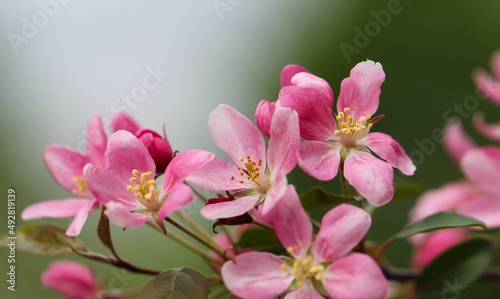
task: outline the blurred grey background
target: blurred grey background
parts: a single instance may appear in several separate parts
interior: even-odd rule
[[[380,62],[386,74],[378,114],[387,114],[373,129],[389,134],[399,141],[418,166],[416,174],[403,180],[419,183],[426,188],[434,188],[463,176],[441,148],[439,139],[433,140],[434,131],[443,127],[446,119],[453,117],[461,119],[467,131],[482,145],[488,142],[476,134],[471,125],[471,113],[476,110],[485,110],[488,122],[499,120],[500,110],[478,96],[470,74],[477,67],[489,69],[490,55],[500,47],[500,1],[413,1],[409,0],[345,1],[258,1],[236,0],[192,1],[58,1],[54,0],[26,1],[2,0],[0,4],[0,129],[0,183],[3,194],[0,233],[6,233],[7,188],[15,188],[17,196],[17,227],[23,223],[19,218],[23,207],[39,201],[65,198],[71,196],[56,184],[44,166],[42,152],[47,145],[56,143],[84,149],[86,121],[96,111],[106,121],[118,108],[127,109],[141,125],[160,131],[164,123],[171,143],[176,150],[203,149],[223,155],[212,140],[207,124],[209,113],[220,104],[228,104],[252,119],[257,103],[263,99],[274,101],[278,96],[280,71],[287,64],[299,64],[329,81],[336,98],[342,80],[356,63],[368,59]],[[147,227],[123,231],[113,226],[113,236],[121,256],[139,265],[164,269],[189,265],[207,273],[211,272],[198,258]],[[2,278],[0,298],[57,298],[61,296],[41,286],[39,276],[54,258],[17,252],[17,288],[15,293],[8,291],[6,281]],[[392,204],[376,213],[370,239],[379,241],[385,239],[406,223],[408,211],[414,201],[410,199]],[[90,265],[98,276],[104,276],[118,282],[107,286],[128,288],[143,285],[151,277],[127,273],[101,264],[68,257]],[[458,298],[494,298],[500,289],[497,284],[484,283],[464,290]],[[94,211],[80,236],[93,250],[107,253],[95,236],[97,215]],[[411,248],[402,240],[389,249],[394,265],[408,268]],[[136,93],[150,69],[159,69],[158,84],[146,94]],[[302,192],[318,183],[297,169],[289,178]],[[3,247],[0,251],[0,272],[8,271],[7,252]],[[338,179],[320,185],[330,191],[338,191]],[[53,221],[66,227],[70,220]]]

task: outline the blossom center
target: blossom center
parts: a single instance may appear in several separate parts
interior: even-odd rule
[[[74,176],[73,178],[73,182],[75,183],[77,188],[73,189],[73,193],[76,195],[78,192],[79,191],[83,192],[85,191],[89,191],[88,187],[85,180],[84,176]]]
[[[247,158],[240,158],[240,161],[244,163],[245,168],[240,167],[236,168],[240,171],[240,176],[238,182],[241,184],[246,184],[259,190],[260,193],[265,193],[271,188],[271,184],[266,176],[264,171],[262,168],[262,158],[257,162],[253,160],[249,155]],[[233,176],[232,175],[231,180],[238,179]]]
[[[146,172],[139,175],[139,171],[135,169],[132,172],[132,176],[129,181],[133,185],[127,185],[127,190],[135,196],[140,203],[144,206],[150,211],[158,211],[161,207],[155,188],[155,180],[151,179],[152,173],[150,172]]]
[[[373,125],[370,121],[371,115],[361,116],[358,119],[355,114],[358,109],[357,107],[354,107],[354,111],[351,112],[350,108],[346,107],[336,116],[336,120],[338,129],[334,131],[334,134],[340,138],[340,143],[345,147],[352,148],[356,147],[356,142],[367,134]]]
[[[325,269],[324,265],[315,262],[312,255],[308,255],[304,257],[302,255],[298,255],[295,259],[291,267],[286,264],[282,264],[281,266],[284,271],[295,276],[296,282],[298,287],[302,286],[307,280],[313,279],[319,281],[323,278],[323,273]],[[296,248],[290,247],[286,250],[289,252],[293,252]],[[292,272],[290,272],[290,267]]]

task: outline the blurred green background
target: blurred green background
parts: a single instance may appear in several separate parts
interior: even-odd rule
[[[342,80],[356,63],[368,59],[380,62],[386,74],[378,114],[387,114],[374,130],[388,133],[402,145],[418,167],[415,175],[403,179],[421,184],[425,188],[436,188],[449,181],[461,178],[461,173],[442,149],[440,142],[432,141],[433,131],[443,127],[446,119],[454,117],[461,119],[467,131],[480,144],[488,144],[486,140],[475,133],[471,125],[472,111],[483,110],[489,122],[499,120],[500,109],[479,97],[470,76],[475,68],[489,68],[490,55],[500,47],[500,2],[491,0],[478,2],[470,1],[244,1],[108,1],[104,3],[89,3],[74,0],[64,4],[54,1],[6,1],[0,2],[0,120],[1,128],[0,183],[3,194],[0,233],[6,233],[7,188],[15,188],[17,196],[17,227],[24,223],[19,219],[22,209],[30,204],[44,200],[66,198],[70,195],[55,183],[44,166],[42,152],[45,146],[56,143],[83,149],[86,122],[91,113],[98,111],[106,121],[118,107],[128,107],[132,115],[143,125],[159,131],[164,123],[173,147],[178,150],[205,149],[224,156],[212,141],[207,124],[209,112],[222,103],[231,105],[252,119],[257,103],[263,99],[274,101],[278,96],[280,71],[287,64],[299,64],[329,82],[336,97]],[[134,264],[159,269],[192,266],[206,273],[211,272],[199,258],[147,227],[123,231],[113,225],[113,236],[119,253]],[[4,278],[0,292],[0,298],[57,298],[61,296],[41,286],[39,276],[53,259],[18,251],[16,260],[17,278],[16,293],[9,292]],[[414,199],[392,203],[377,212],[369,238],[376,241],[383,240],[405,225]],[[97,275],[112,278],[114,288],[139,286],[150,280],[148,276],[127,273],[110,267],[69,256],[92,267]],[[167,74],[144,100],[127,104],[121,98],[142,82],[148,67],[158,67]],[[497,298],[500,288],[499,283],[483,283],[466,289],[456,298]],[[392,262],[401,268],[410,266],[411,247],[401,240],[388,249]],[[108,253],[97,241],[95,231],[98,214],[93,212],[80,235],[93,251]],[[301,193],[319,183],[296,169],[289,177]],[[23,28],[45,9],[51,12],[46,23],[42,18],[35,31],[23,37]],[[329,191],[338,192],[339,183],[337,179],[319,184]],[[0,269],[7,272],[7,251],[3,247],[0,251]],[[341,48],[348,44],[356,49],[347,56]],[[13,34],[26,39],[13,46]],[[391,11],[383,20],[376,21],[382,11]],[[53,220],[66,228],[70,220]],[[363,41],[358,31],[368,34]],[[209,221],[200,220],[207,228]]]

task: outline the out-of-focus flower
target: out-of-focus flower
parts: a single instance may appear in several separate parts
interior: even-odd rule
[[[263,136],[250,120],[229,106],[221,105],[210,114],[209,124],[215,143],[232,158],[235,164],[216,158],[188,177],[187,181],[191,182],[200,187],[210,190],[234,191],[235,200],[224,201],[208,205],[201,209],[201,215],[209,219],[230,218],[244,214],[255,207],[267,214],[282,197],[286,189],[287,183],[286,175],[296,166],[296,153],[300,145],[299,131],[297,114],[290,109],[282,108],[275,111],[271,124],[269,145],[267,151]]]
[[[135,135],[136,132],[141,129],[140,125],[131,117],[126,113],[123,111],[117,111],[111,118],[111,122],[110,124],[113,131],[114,132],[121,130],[124,130],[130,132]]]
[[[75,216],[66,233],[67,235],[72,236],[79,235],[90,211],[99,206],[93,197],[89,190],[83,174],[83,170],[86,164],[91,163],[99,167],[103,167],[107,138],[100,115],[95,114],[90,117],[87,126],[87,148],[85,154],[80,152],[67,146],[61,145],[52,145],[45,148],[44,155],[44,159],[47,167],[57,183],[77,197],[59,200],[53,200],[37,203],[29,206],[23,211],[21,216],[23,220],[29,220],[47,217],[56,218],[63,218]]]
[[[193,199],[193,190],[182,182],[187,176],[213,159],[214,155],[204,151],[187,151],[176,156],[170,163],[165,172],[161,188],[157,191],[154,178],[156,166],[145,145],[128,131],[119,131],[110,136],[106,156],[109,162],[106,168],[100,168],[90,164],[86,166],[84,171],[88,186],[98,201],[106,207],[106,214],[112,222],[121,227],[139,227],[147,221],[154,218],[160,227],[164,230],[163,219],[173,212],[191,203]]]
[[[292,258],[278,256],[265,252],[251,252],[238,255],[232,260],[225,263],[222,268],[221,273],[226,287],[237,296],[244,298],[273,298],[285,292],[290,291],[284,298],[323,298],[322,295],[327,295],[333,298],[385,298],[387,291],[387,281],[378,265],[372,258],[365,254],[355,253],[345,256],[365,235],[371,223],[370,216],[362,210],[351,205],[343,204],[329,211],[323,218],[321,228],[313,241],[312,227],[307,214],[302,207],[294,187],[290,185],[286,189],[285,199],[278,202],[275,208],[274,219],[274,225],[277,236]]]
[[[381,133],[369,133],[373,124],[382,117],[371,118],[379,106],[380,87],[385,77],[381,64],[370,61],[366,61],[358,64],[351,70],[350,76],[342,81],[340,94],[337,104],[338,114],[332,114],[333,97],[329,97],[328,89],[319,78],[306,73],[298,73],[292,77],[291,81],[308,82],[310,84],[299,84],[287,86],[281,89],[277,107],[289,107],[298,112],[301,137],[305,139],[298,154],[298,162],[300,167],[310,175],[320,180],[331,180],[337,175],[339,168],[343,170],[343,175],[353,187],[373,205],[380,206],[389,202],[393,195],[393,167],[400,169],[405,175],[412,175],[416,168],[399,144],[388,135]],[[369,152],[372,151],[385,161],[378,159]]]
[[[161,174],[163,173],[168,165],[171,161],[173,157],[173,152],[171,147],[167,140],[166,140],[160,135],[154,131],[149,129],[140,129],[135,134],[138,139],[145,145],[154,161],[156,166],[156,173]]]
[[[443,211],[452,211],[481,220],[490,228],[500,227],[500,148],[492,146],[477,148],[474,143],[465,133],[459,123],[450,123],[445,127],[444,142],[444,147],[458,164],[468,179],[449,183],[438,189],[428,191],[419,198],[410,215],[410,222],[415,222],[433,214]],[[469,229],[448,229],[430,233],[414,235],[410,240],[418,247],[414,257],[414,265],[418,268],[424,267],[444,251],[466,239],[469,233]]]
[[[488,98],[497,105],[500,105],[500,50],[499,52],[494,53],[491,60],[492,76],[488,74],[483,70],[478,70],[474,72],[473,77],[475,83],[478,89]]]
[[[90,269],[78,263],[71,261],[56,261],[51,263],[48,269],[42,274],[41,279],[43,285],[65,295],[67,299],[95,299],[99,298],[100,287],[96,282],[94,275]]]

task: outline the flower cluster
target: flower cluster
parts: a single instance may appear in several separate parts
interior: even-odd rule
[[[255,123],[229,105],[220,105],[210,114],[208,124],[215,143],[232,159],[232,163],[203,150],[174,151],[166,137],[149,128],[144,128],[122,111],[111,118],[111,135],[107,135],[99,115],[90,116],[87,128],[87,148],[84,153],[59,145],[48,146],[44,153],[45,162],[55,180],[72,194],[73,198],[35,203],[22,212],[23,220],[74,217],[65,235],[47,238],[82,257],[141,273],[157,276],[141,290],[105,290],[90,270],[82,265],[66,261],[54,262],[42,276],[42,284],[72,298],[122,298],[140,293],[140,298],[146,298],[154,291],[159,298],[174,290],[189,298],[207,298],[208,282],[201,273],[189,268],[160,271],[135,266],[118,255],[111,238],[109,221],[122,228],[137,228],[147,224],[201,256],[214,271],[213,285],[223,284],[221,291],[248,298],[386,298],[388,293],[388,278],[395,278],[380,254],[395,237],[377,247],[367,242],[373,211],[390,202],[394,195],[394,167],[406,175],[413,175],[416,168],[399,143],[387,134],[373,131],[384,115],[376,115],[385,74],[381,64],[369,60],[357,64],[343,81],[335,104],[333,90],[325,80],[296,65],[287,65],[281,73],[281,89],[275,102],[261,101],[255,112]],[[500,147],[477,147],[456,122],[446,128],[445,146],[468,178],[422,195],[412,212],[411,224],[442,211],[452,211],[481,220],[490,227],[500,227]],[[411,239],[419,248],[415,260],[416,268],[422,268],[450,247],[468,238],[469,230],[459,227],[454,230],[440,230],[429,236],[416,235]],[[113,252],[109,257],[79,248],[77,239],[91,211],[99,208],[101,212],[98,228],[99,239]],[[343,195],[332,194],[316,187],[300,196],[287,176],[297,167],[320,181],[330,181],[338,177],[343,187]],[[205,205],[198,211],[204,218],[214,221],[213,230],[222,225],[222,231],[216,238],[183,210],[195,200],[195,193]],[[480,89],[498,103],[497,82],[481,72],[475,76]],[[478,129],[488,137],[500,139],[498,127],[487,125],[481,115],[474,117]],[[211,251],[206,252],[173,232],[169,223]],[[55,235],[58,229],[44,227],[42,232]],[[495,57],[495,75],[500,76],[498,62],[500,58]],[[421,231],[441,229],[426,225]],[[214,193],[214,197],[207,199],[203,193]],[[454,227],[479,225],[468,223]],[[233,231],[227,226],[239,226]]]

